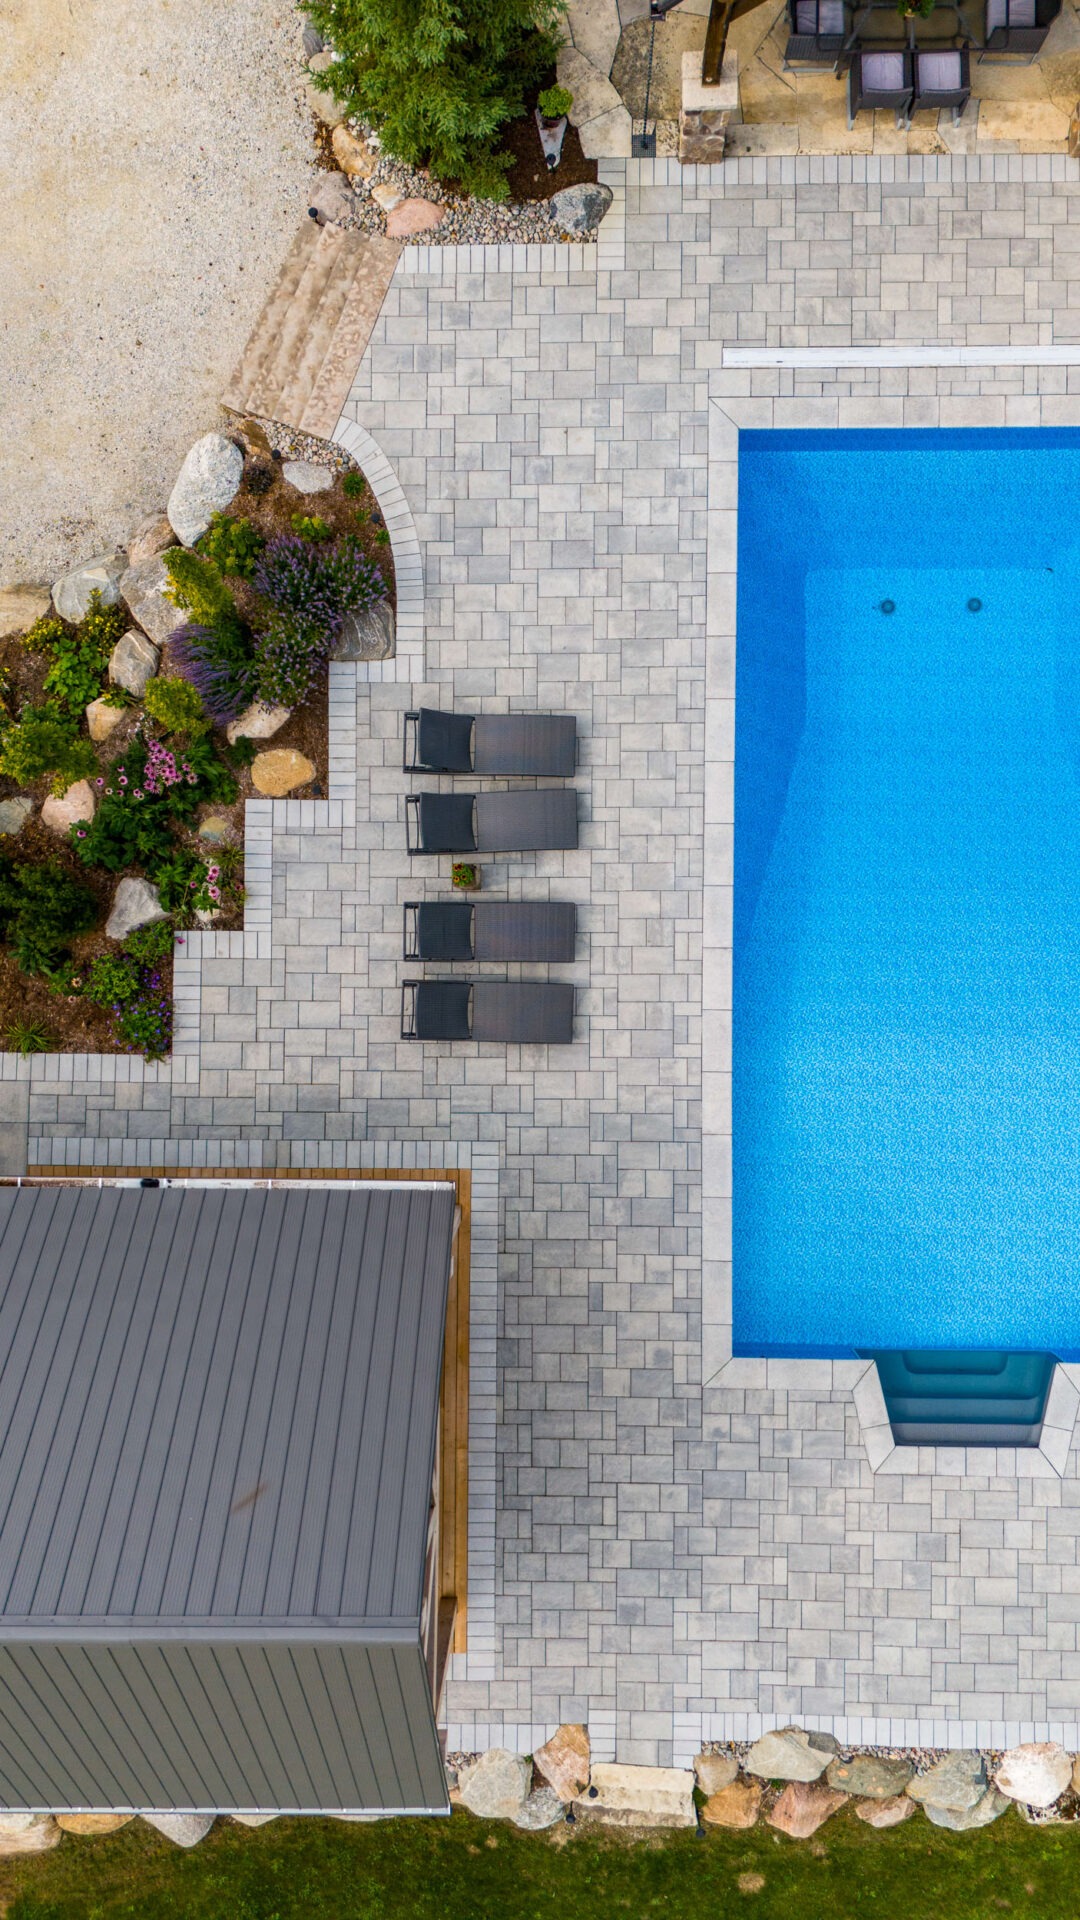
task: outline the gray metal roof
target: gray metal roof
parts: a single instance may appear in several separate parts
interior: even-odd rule
[[[455,1199],[453,1189],[406,1184],[293,1189],[49,1187],[0,1189],[0,1638],[53,1621],[79,1639],[92,1624],[176,1622],[182,1631],[223,1622],[286,1630],[297,1622],[416,1623],[420,1611]]]

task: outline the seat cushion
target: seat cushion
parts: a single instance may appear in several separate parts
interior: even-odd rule
[[[801,35],[817,36],[818,28],[818,11],[817,0],[796,0],[795,17],[795,31]]]
[[[1011,27],[1033,27],[1037,25],[1036,12],[1036,0],[1007,0],[1007,24]]]
[[[818,9],[818,23],[817,30],[820,35],[841,35],[845,32],[844,0],[821,0]]]
[[[917,54],[917,92],[921,95],[929,93],[950,93],[959,91],[962,87],[962,55],[956,49]]]
[[[1009,11],[1008,0],[987,0],[986,21],[986,32],[987,38],[992,32],[1007,27]]]
[[[894,92],[905,88],[905,57],[902,53],[881,51],[863,54],[861,65],[862,91],[867,92]]]

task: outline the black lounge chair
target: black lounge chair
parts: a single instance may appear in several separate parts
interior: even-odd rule
[[[846,0],[787,0],[789,31],[783,63],[786,71],[798,66],[833,66],[844,47],[848,23]]]
[[[851,129],[859,111],[894,109],[897,127],[904,126],[909,118],[913,93],[913,59],[909,51],[876,49],[867,53],[860,49],[854,54],[848,74],[848,124]]]
[[[1062,0],[986,0],[984,47],[978,58],[998,58],[1019,56],[1030,64],[1040,51],[1053,23],[1061,12]]]
[[[915,89],[911,112],[951,109],[955,124],[959,122],[971,96],[970,55],[966,49],[935,49],[927,51],[920,49],[914,55]]]
[[[574,958],[576,934],[576,905],[569,903],[494,901],[445,901],[426,903],[407,903],[404,908],[404,958],[426,961],[570,962]]]
[[[505,776],[550,776],[573,775],[576,765],[576,721],[573,716],[544,714],[462,715],[423,709],[404,715],[403,770]]]
[[[578,843],[577,792],[572,787],[523,791],[471,794],[447,794],[435,793],[406,796],[406,840],[409,854],[467,854],[491,852],[534,851],[576,848]]]
[[[464,981],[437,979],[424,981],[408,980],[402,986],[401,1037],[410,1039],[493,1041],[507,1043],[566,1044],[573,1039],[574,988],[569,984],[523,981]]]

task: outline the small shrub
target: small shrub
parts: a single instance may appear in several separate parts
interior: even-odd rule
[[[124,791],[113,788],[102,793],[93,821],[76,824],[70,831],[71,845],[79,860],[86,866],[98,866],[116,874],[132,866],[141,867],[151,875],[172,856],[173,840],[169,814],[163,803],[137,802]]]
[[[259,745],[247,736],[240,735],[233,743],[226,746],[225,754],[229,762],[239,770],[251,766],[259,751]]]
[[[274,613],[266,630],[255,639],[257,697],[269,705],[299,706],[310,696],[323,671],[334,635],[332,631],[290,608]]]
[[[154,881],[162,906],[182,925],[191,925],[198,896],[206,885],[206,860],[191,848],[174,848],[168,861],[158,868]]]
[[[67,638],[69,630],[62,619],[53,614],[47,614],[38,619],[26,632],[21,642],[22,648],[28,652],[46,651]]]
[[[97,758],[91,741],[78,735],[74,718],[54,706],[26,707],[17,723],[6,728],[0,738],[0,772],[24,787],[52,775],[52,791],[60,792],[73,783],[90,776],[96,771]]]
[[[54,859],[38,864],[3,865],[0,869],[0,924],[23,972],[49,975],[69,950],[71,937],[87,930],[97,916],[92,894]]]
[[[209,530],[196,542],[196,551],[212,562],[222,576],[229,575],[247,580],[251,578],[257,559],[265,544],[265,536],[246,518],[231,519],[220,513],[214,513]]]
[[[386,599],[386,588],[380,571],[367,557],[358,539],[347,534],[328,554],[327,575],[334,602],[340,616],[363,612]]]
[[[50,992],[58,996],[67,997],[78,997],[82,992],[85,982],[83,973],[78,970],[74,961],[69,957],[44,970],[41,976]]]
[[[144,704],[147,714],[169,734],[192,735],[204,733],[208,725],[199,692],[191,682],[179,676],[156,676],[148,682],[144,696]]]
[[[128,614],[122,605],[103,606],[99,591],[95,589],[91,595],[88,611],[78,626],[77,635],[80,646],[97,650],[103,663],[130,624]]]
[[[65,635],[52,648],[52,658],[44,683],[46,693],[57,706],[74,715],[81,714],[88,704],[100,694],[104,671],[104,662],[96,644],[82,644],[78,638]]]
[[[204,555],[182,548],[174,548],[165,553],[164,560],[171,584],[168,597],[179,607],[192,614],[195,624],[209,629],[221,636],[242,640],[243,628],[231,594],[218,567]]]
[[[93,959],[84,989],[85,997],[100,1007],[116,1009],[135,998],[141,986],[141,970],[138,964],[122,952],[118,955],[107,954]]]
[[[357,469],[350,469],[344,474],[341,484],[343,494],[349,499],[358,499],[363,497],[367,490],[367,483],[363,474]]]
[[[41,1022],[16,1022],[6,1029],[6,1038],[10,1049],[26,1056],[49,1051],[53,1043],[49,1030]]]
[[[152,1062],[167,1057],[171,1045],[173,1012],[171,999],[160,972],[154,970],[146,973],[136,995],[129,1001],[120,1005],[114,1016],[114,1031],[119,1042],[128,1052],[139,1052]]]
[[[160,920],[134,930],[125,940],[122,951],[138,964],[152,968],[159,966],[173,952],[174,931],[170,921]]]
[[[375,540],[378,545],[384,546],[390,544],[390,535],[385,526],[378,529],[375,534]]]
[[[332,549],[287,534],[270,542],[260,559],[254,575],[254,586],[276,611],[302,615],[308,622],[329,632],[340,622],[340,611],[332,580]]]
[[[223,725],[239,716],[254,699],[255,671],[251,645],[242,631],[231,633],[192,623],[178,630],[172,637],[172,659],[197,690],[207,713],[215,723]]]
[[[110,683],[105,688],[100,697],[108,707],[121,710],[125,710],[133,704],[132,697],[125,688],[117,684]]]
[[[541,114],[546,120],[557,120],[568,114],[573,103],[573,94],[567,89],[557,84],[539,93],[537,105]]]
[[[270,461],[263,459],[252,459],[246,465],[244,475],[244,483],[248,493],[254,497],[263,496],[270,490],[276,480],[276,468]]]
[[[320,543],[332,538],[333,531],[330,525],[319,515],[296,514],[291,517],[291,523],[294,533],[309,542]]]

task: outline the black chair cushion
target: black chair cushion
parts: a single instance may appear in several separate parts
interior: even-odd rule
[[[420,708],[417,733],[417,753],[420,764],[434,771],[452,772],[468,772],[472,770],[472,746],[473,720],[471,716],[463,716]]]
[[[415,990],[415,1032],[418,1039],[462,1040],[471,1038],[469,1012],[470,986],[468,982],[444,981],[422,982]]]
[[[417,915],[417,942],[420,958],[429,961],[452,961],[473,959],[472,924],[472,907],[467,901],[421,903]]]
[[[419,798],[420,850],[426,853],[468,853],[476,851],[473,817],[474,796],[470,794],[423,794]]]

